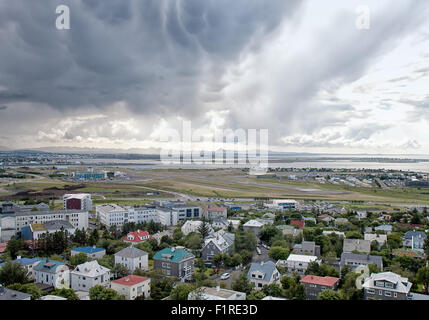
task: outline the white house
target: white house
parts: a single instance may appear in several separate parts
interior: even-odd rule
[[[206,218],[210,220],[222,218],[226,219],[227,217],[227,207],[210,206],[206,208],[206,210],[205,214]]]
[[[135,275],[130,275],[120,279],[112,281],[111,288],[118,292],[118,294],[126,295],[125,296],[127,300],[133,300],[140,296],[144,295],[146,298],[150,297],[150,284],[151,280],[148,278]]]
[[[97,261],[93,260],[79,265],[72,271],[70,271],[70,280],[72,289],[78,291],[89,291],[93,286],[100,285],[107,288],[110,287],[110,269],[99,265]]]
[[[307,269],[308,265],[312,262],[318,262],[318,260],[317,256],[308,255],[290,254],[287,260],[286,261],[282,260],[277,261],[277,265],[285,266],[288,273],[291,273],[296,272],[300,274],[304,274]]]
[[[121,250],[114,255],[114,264],[120,264],[128,269],[132,274],[137,269],[148,270],[148,253],[142,250],[138,249],[132,245],[128,247]]]
[[[376,241],[381,247],[385,242],[386,244],[387,239],[387,235],[383,234],[379,234],[365,233],[364,236],[364,240],[367,240],[371,242]]]
[[[201,221],[197,221],[189,220],[185,222],[181,228],[182,233],[185,235],[186,235],[192,232],[198,232],[198,229],[203,222]],[[212,226],[207,223],[207,226],[209,230],[209,234],[213,234],[214,232]]]
[[[69,288],[70,275],[70,271],[68,267],[62,262],[47,259],[43,259],[33,268],[35,281],[36,283],[47,284],[52,286],[55,288]]]

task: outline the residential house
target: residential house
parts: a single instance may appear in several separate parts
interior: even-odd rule
[[[231,224],[234,230],[238,229],[238,228],[240,224],[240,220],[228,219],[227,222],[228,220],[228,225],[230,225]]]
[[[333,290],[337,290],[340,282],[340,278],[333,277],[327,276],[323,277],[312,275],[306,275],[302,280],[301,278],[300,283],[304,285],[306,294],[306,300],[317,300],[318,294],[328,289]]]
[[[35,278],[34,272],[34,268],[41,260],[42,259],[34,258],[22,258],[19,256],[18,255],[17,259],[12,261],[12,262],[17,263],[23,266],[27,271],[27,276],[29,279],[30,280],[34,280]],[[4,263],[0,263],[0,269],[4,264],[5,266],[5,261]]]
[[[427,237],[426,233],[422,231],[410,230],[405,233],[403,237],[403,246],[405,247],[409,247],[413,250],[423,251],[424,243]]]
[[[216,218],[211,221],[211,226],[215,229],[220,229],[224,230],[228,229],[229,225],[229,223],[227,219],[221,218]]]
[[[203,222],[201,221],[189,220],[185,222],[181,228],[181,230],[184,235],[188,235],[190,233],[194,232],[198,232],[198,230]],[[213,234],[214,232],[214,230],[211,225],[207,223],[206,225],[207,225],[209,232],[209,234]]]
[[[358,211],[356,212],[356,216],[359,220],[363,219],[366,219],[367,217],[367,212],[365,211]]]
[[[205,263],[209,265],[213,265],[213,257],[217,254],[221,253],[225,253],[231,255],[233,254],[235,234],[223,232],[217,232],[215,235],[205,239],[204,247],[202,249],[201,256]]]
[[[376,265],[380,270],[383,270],[383,261],[381,256],[372,255],[364,254],[358,254],[347,252],[343,252],[341,256],[340,265],[341,270],[343,267],[347,265],[351,267],[353,271],[354,270],[360,266]]]
[[[74,270],[70,271],[70,281],[72,289],[78,291],[89,291],[93,287],[99,285],[109,289],[110,285],[110,269],[100,265],[96,260],[93,260],[76,266]]]
[[[146,231],[138,230],[136,231],[128,233],[122,240],[124,241],[124,242],[136,244],[141,243],[148,240],[152,238],[152,236]]]
[[[140,296],[144,296],[146,298],[150,298],[150,284],[151,280],[149,278],[135,275],[128,275],[128,276],[112,281],[111,288],[118,292],[118,294],[126,295],[125,296],[127,300],[133,300]]]
[[[387,242],[387,235],[383,234],[377,234],[369,233],[365,233],[364,236],[364,240],[367,240],[371,242],[376,241],[380,247],[385,243]]]
[[[243,225],[243,229],[245,232],[250,231],[252,232],[258,237],[260,231],[264,228],[264,224],[256,220],[250,220]]]
[[[130,273],[134,273],[135,269],[148,270],[148,253],[135,247],[132,245],[128,247],[121,250],[114,255],[114,263],[119,264],[127,268]]]
[[[355,251],[365,253],[370,253],[370,246],[371,242],[368,240],[356,239],[344,239],[343,246],[343,252],[351,252]]]
[[[271,261],[265,261],[267,262],[261,261],[263,262],[252,263],[248,272],[247,277],[249,281],[255,285],[255,289],[260,290],[262,289],[264,285],[267,285],[275,283],[280,283],[280,274],[276,267],[275,263]]]
[[[374,228],[375,231],[383,231],[388,235],[393,231],[393,227],[392,225],[384,224],[385,225],[381,225]]]
[[[51,286],[55,288],[69,288],[70,276],[70,271],[68,267],[65,263],[53,260],[47,259],[42,259],[33,269],[35,278],[35,282]]]
[[[349,224],[349,222],[347,218],[336,218],[334,222],[335,225],[338,226],[343,226]]]
[[[103,248],[98,248],[94,246],[89,246],[85,247],[80,247],[72,249],[70,254],[71,254],[72,257],[81,253],[82,253],[86,254],[89,258],[93,259],[97,259],[101,258],[106,254],[106,250]]]
[[[319,257],[321,253],[320,250],[321,250],[320,246],[315,244],[315,242],[309,241],[302,241],[302,243],[300,244],[295,244],[293,247],[293,249],[294,253],[299,254],[307,254]]]
[[[72,226],[70,222],[62,220],[54,220],[52,221],[48,221],[44,223],[36,223],[26,226],[21,229],[21,235],[24,240],[38,240],[43,234],[48,233],[53,233],[61,231],[67,232],[70,235],[75,234],[76,228]]]
[[[194,262],[195,256],[191,253],[187,251],[182,248],[178,247],[179,248],[165,248],[159,251],[155,254],[153,258],[154,262],[154,268],[159,269],[165,272],[167,276],[171,276],[178,277],[181,281],[185,281],[191,279],[194,269]]]
[[[294,238],[303,233],[303,231],[302,229],[298,229],[293,226],[287,225],[279,225],[275,227],[281,230],[283,235],[290,235],[294,237]]]
[[[346,238],[345,234],[346,233],[337,231],[331,230],[325,230],[327,231],[322,231],[322,235],[328,236],[332,234],[333,234],[339,237]]]
[[[0,286],[0,301],[22,300],[31,300],[31,294],[29,294],[6,288],[1,285]]]
[[[315,224],[317,224],[317,222],[316,218],[312,217],[302,217],[302,218],[305,222],[310,221],[314,223]]]
[[[246,300],[246,293],[237,291],[220,288],[220,285],[214,288],[210,287],[206,287],[202,286],[188,294],[188,300]]]
[[[286,267],[286,272],[290,273],[296,272],[302,275],[306,272],[307,268],[310,263],[314,262],[321,263],[318,260],[317,256],[305,255],[294,254],[290,254],[286,261],[280,259],[277,263],[277,265]]]
[[[305,225],[305,220],[291,220],[290,223],[290,225],[298,227],[300,229],[302,229]]]
[[[366,278],[364,283],[362,287],[364,288],[364,298],[367,300],[373,299],[378,300],[411,300],[410,290],[412,286],[412,283],[408,281],[408,278],[402,277],[400,275],[390,272],[382,272],[384,273],[371,274],[370,277]]]
[[[227,207],[211,206],[210,206],[206,208],[205,213],[205,217],[210,220],[222,218],[227,219]]]
[[[329,224],[330,223],[336,220],[329,215],[325,214],[322,215],[318,217],[321,221],[322,221]]]

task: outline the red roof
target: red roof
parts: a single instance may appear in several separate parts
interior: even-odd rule
[[[148,232],[140,230],[136,230],[138,231],[128,233],[127,236],[123,238],[123,241],[129,242],[138,243],[145,241],[152,238],[152,237]]]
[[[223,212],[227,209],[224,207],[209,207],[208,206],[207,211],[216,212]]]
[[[290,223],[290,225],[295,225],[299,228],[303,228],[305,224],[305,221],[303,220],[291,220]]]
[[[320,219],[329,218],[330,218],[330,216],[326,214],[319,216]]]
[[[131,275],[112,281],[114,283],[128,286],[132,286],[148,280],[149,280],[149,278],[135,275]]]
[[[302,279],[299,281],[301,282],[313,284],[324,286],[331,287],[337,283],[340,279],[335,277],[331,277],[327,276],[323,277],[311,275],[307,275]]]

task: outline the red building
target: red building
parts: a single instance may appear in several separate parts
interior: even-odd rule
[[[126,237],[123,238],[123,241],[129,243],[139,243],[143,242],[152,238],[152,237],[148,232],[140,230],[136,230],[138,231],[128,233]]]
[[[303,220],[291,220],[290,223],[290,225],[293,225],[301,229],[305,226],[305,221]]]

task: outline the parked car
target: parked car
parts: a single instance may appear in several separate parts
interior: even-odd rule
[[[225,280],[229,278],[230,276],[230,274],[228,273],[223,273],[220,278],[221,280]]]
[[[261,251],[259,247],[257,247],[256,250],[258,255],[261,255]]]

